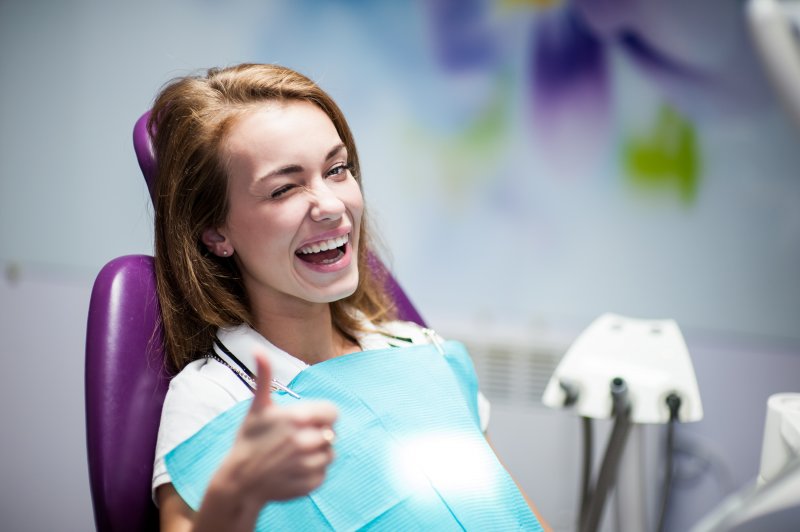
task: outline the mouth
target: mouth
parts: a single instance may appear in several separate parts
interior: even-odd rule
[[[300,260],[310,264],[321,265],[327,265],[335,263],[345,256],[349,239],[349,233],[338,237],[317,242],[304,246],[294,253]]]

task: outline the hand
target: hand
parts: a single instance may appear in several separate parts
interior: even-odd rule
[[[219,471],[220,479],[230,490],[261,506],[269,501],[285,500],[304,495],[321,485],[327,468],[334,456],[332,447],[333,433],[332,426],[338,415],[336,407],[329,402],[307,402],[287,407],[274,404],[271,398],[271,371],[265,355],[257,352],[255,356],[257,363],[257,385],[254,399],[241,427],[231,451]]]

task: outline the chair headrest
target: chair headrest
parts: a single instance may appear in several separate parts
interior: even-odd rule
[[[140,168],[147,184],[151,199],[155,205],[155,183],[157,167],[155,154],[150,133],[147,126],[151,112],[149,109],[138,119],[134,127],[133,134],[133,141],[135,151]]]

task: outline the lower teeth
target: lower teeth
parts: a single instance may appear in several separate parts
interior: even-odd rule
[[[307,255],[308,260],[304,259],[307,262],[314,264],[323,265],[327,265],[332,264],[338,261],[343,257],[345,253],[343,245],[342,247],[336,248],[337,253],[332,257],[319,260],[310,260],[313,258]]]

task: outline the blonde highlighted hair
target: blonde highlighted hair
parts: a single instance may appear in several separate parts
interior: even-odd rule
[[[240,273],[234,260],[218,257],[208,251],[199,238],[206,228],[223,226],[228,212],[226,168],[220,158],[221,145],[232,126],[241,115],[266,102],[305,101],[316,105],[330,118],[347,149],[353,174],[361,187],[359,160],[352,133],[341,111],[332,98],[308,78],[290,69],[278,65],[242,64],[233,67],[209,70],[203,75],[182,77],[167,84],[156,99],[149,122],[158,166],[155,193],[155,265],[166,352],[175,371],[211,350],[216,328],[244,323],[253,326],[251,309]],[[392,318],[393,309],[383,289],[383,282],[367,265],[370,236],[365,214],[361,224],[358,255],[360,277],[356,291],[345,299],[330,303],[334,327],[352,340],[361,326],[353,311],[357,310],[375,324]]]

